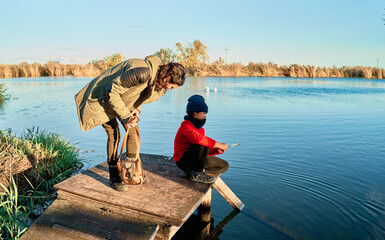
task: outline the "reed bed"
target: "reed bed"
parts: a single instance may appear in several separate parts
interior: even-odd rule
[[[82,76],[89,77],[96,76],[105,71],[105,66],[97,62],[93,63],[89,63],[84,65],[76,64],[60,64],[60,62],[55,61],[51,61],[43,65],[38,63],[29,64],[25,62],[17,65],[10,65],[0,64],[0,78],[7,78],[30,77],[55,76],[69,76],[67,75],[76,76]]]
[[[196,66],[191,67],[187,65],[186,67],[189,73],[194,76],[222,76],[241,77],[246,76],[269,77],[290,77],[313,78],[355,78],[378,79],[385,79],[385,69],[381,68],[364,67],[360,66],[350,67],[344,67],[338,68],[334,66],[330,68],[324,67],[316,67],[312,65],[300,65],[296,64],[280,66],[271,62],[267,63],[255,63],[251,62],[247,65],[239,64],[241,63],[221,64],[216,62],[209,64],[199,64],[197,68]]]
[[[50,61],[43,65],[39,63],[35,63],[29,64],[26,62],[21,63],[17,65],[12,65],[0,64],[0,78],[7,78],[30,77],[55,76],[69,76],[69,75],[77,77],[79,76],[92,77],[100,75],[103,72],[119,63],[125,59],[120,53],[116,53],[110,56],[106,56],[103,60],[95,60],[86,64],[62,64],[57,61]]]
[[[336,66],[330,67],[317,67],[313,65],[301,65],[297,64],[285,65],[280,66],[271,62],[267,63],[257,63],[251,62],[245,65],[239,63],[225,64],[221,61],[217,61],[212,63],[197,60],[191,61],[180,59],[180,62],[184,65],[191,76],[226,76],[239,77],[246,76],[269,77],[295,77],[318,78],[354,78],[381,79],[385,79],[385,69],[381,68],[357,66],[349,67],[346,66],[338,68]],[[74,64],[61,64],[55,61],[51,61],[43,65],[38,63],[29,64],[25,62],[17,65],[8,65],[0,64],[0,78],[36,77],[49,76],[77,76],[93,77],[97,76],[106,70],[122,61],[124,57],[116,57],[116,54],[110,57],[106,57],[105,60],[94,61],[84,65]],[[169,59],[163,56],[160,52],[158,56]]]
[[[40,215],[42,211],[56,196],[53,185],[64,180],[83,167],[84,160],[79,157],[79,151],[74,145],[63,139],[56,133],[48,133],[37,128],[32,128],[27,130],[20,138],[15,136],[11,130],[0,130],[0,207],[1,224],[0,229],[1,238],[8,239],[18,239],[21,234],[28,228],[32,221]]]

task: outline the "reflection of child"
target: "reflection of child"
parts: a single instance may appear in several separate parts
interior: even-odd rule
[[[205,174],[208,173],[217,174],[226,172],[229,166],[226,160],[211,156],[214,155],[221,154],[228,149],[228,145],[225,143],[220,143],[210,138],[205,136],[205,131],[203,127],[206,121],[206,115],[208,111],[208,107],[205,102],[204,98],[200,95],[193,95],[188,99],[188,103],[186,108],[188,116],[186,115],[176,135],[174,143],[174,153],[173,157],[176,164],[182,170],[181,177],[190,177],[191,181],[206,183],[211,183],[215,182],[215,177]]]

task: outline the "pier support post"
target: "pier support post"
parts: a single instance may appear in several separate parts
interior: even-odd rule
[[[206,194],[201,204],[198,208],[198,215],[201,222],[207,223],[211,221],[211,202],[212,192],[212,188],[210,188]]]
[[[212,191],[212,187],[211,187],[206,194],[202,202],[198,208],[198,216],[202,226],[200,236],[201,239],[205,239],[206,237],[210,235],[211,223],[211,207]]]

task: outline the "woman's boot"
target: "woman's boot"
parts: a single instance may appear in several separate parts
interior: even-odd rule
[[[121,179],[119,175],[118,170],[116,165],[109,165],[109,173],[110,177],[109,178],[109,182],[112,188],[118,191],[127,191],[128,189],[128,185],[124,184]]]

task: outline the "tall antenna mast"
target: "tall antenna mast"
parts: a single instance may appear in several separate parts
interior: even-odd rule
[[[228,51],[229,49],[227,44],[225,49],[226,51],[226,63],[228,66]]]

